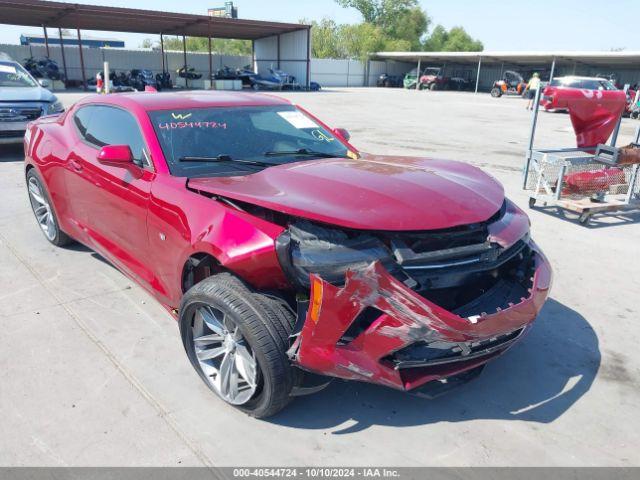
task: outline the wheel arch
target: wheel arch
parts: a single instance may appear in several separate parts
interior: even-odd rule
[[[190,255],[183,264],[180,279],[180,287],[183,294],[196,284],[210,276],[225,272],[229,272],[215,256],[208,252],[199,251]]]

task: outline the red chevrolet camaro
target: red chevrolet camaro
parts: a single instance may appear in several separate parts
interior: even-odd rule
[[[478,375],[485,363],[506,351],[528,330],[547,297],[552,275],[549,264],[529,235],[529,218],[505,196],[502,187],[494,178],[465,163],[419,158],[364,155],[351,146],[346,130],[332,129],[298,106],[273,96],[237,93],[148,93],[87,97],[61,115],[44,117],[30,124],[25,137],[25,173],[31,205],[40,228],[50,242],[59,247],[76,240],[98,252],[153,295],[178,320],[183,343],[193,368],[219,397],[255,417],[266,417],[282,409],[292,396],[321,389],[331,377],[359,380],[432,396]]]

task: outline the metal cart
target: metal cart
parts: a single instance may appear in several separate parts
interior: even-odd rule
[[[542,206],[553,206],[578,214],[580,224],[586,225],[593,214],[640,209],[640,165],[618,165],[619,148],[615,146],[621,122],[620,118],[612,136],[610,145],[599,145],[595,148],[557,148],[537,150],[533,148],[539,105],[540,88],[537,95],[524,171],[523,188],[530,192],[529,207]],[[635,144],[640,143],[640,126],[635,133]]]

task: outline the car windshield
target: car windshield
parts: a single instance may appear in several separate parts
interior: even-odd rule
[[[0,87],[28,87],[30,88],[37,87],[36,83],[30,75],[18,64],[7,62],[0,62]]]
[[[277,106],[225,107],[199,108],[195,109],[150,111],[149,115],[172,175],[189,177],[206,176],[226,176],[248,174],[269,166],[315,158],[344,157],[348,155],[348,149],[334,135],[311,118],[292,106]]]

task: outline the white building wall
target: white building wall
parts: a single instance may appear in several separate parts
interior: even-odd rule
[[[325,87],[351,87],[374,86],[379,75],[385,73],[402,77],[406,72],[417,67],[416,63],[393,61],[369,61],[367,76],[367,64],[356,60],[332,59],[310,59],[310,79]],[[162,62],[160,50],[130,50],[106,48],[91,48],[83,47],[86,78],[93,77],[102,67],[105,60],[109,61],[111,69],[119,72],[139,68],[150,69],[156,74],[162,71]],[[280,69],[296,77],[301,85],[305,85],[307,69],[306,60],[306,30],[280,35]],[[599,74],[615,74],[620,84],[640,82],[640,67],[635,66],[599,67],[569,63],[558,63],[555,76],[570,75],[574,74],[592,76]],[[278,68],[277,36],[255,41],[255,57],[259,73],[268,74],[268,68]],[[482,64],[479,91],[488,91],[495,80],[499,78],[502,70],[534,70],[536,65],[524,67],[507,64]],[[0,50],[20,62],[32,55],[37,58],[46,56],[46,46],[29,46],[0,44]],[[251,57],[212,54],[212,65],[214,73],[222,67],[238,68],[252,64]],[[79,47],[65,46],[64,50],[69,79],[81,81]],[[187,52],[187,63],[206,78],[209,71],[208,53]],[[477,64],[452,64],[445,65],[447,75],[466,73],[475,85]],[[165,51],[166,65],[173,78],[184,63],[182,51]],[[60,46],[50,46],[51,56],[62,69],[62,57]],[[443,65],[422,62],[422,67]],[[548,69],[551,65],[537,65],[539,69]]]
[[[307,79],[308,37],[307,29],[286,33],[279,36],[273,36],[259,39],[254,42],[254,53],[255,67],[257,72],[262,75],[268,75],[270,68],[274,69],[278,68],[296,77],[297,81],[302,85],[306,85]]]
[[[120,72],[135,69],[148,69],[156,73],[162,72],[162,58],[159,50],[132,50],[101,48],[89,48],[83,47],[84,62],[87,79],[95,76],[97,72],[102,70],[104,61],[108,61],[112,71]],[[38,58],[46,57],[46,46],[30,46],[0,44],[0,52],[4,52],[20,63],[31,56]],[[251,64],[251,56],[236,56],[212,54],[212,66],[214,73],[225,65],[231,68],[239,68]],[[69,79],[78,81],[82,79],[78,47],[65,46],[64,51]],[[208,76],[209,68],[208,52],[187,52],[187,64],[205,77]],[[176,70],[182,67],[184,63],[183,51],[165,51],[166,67],[175,80]],[[50,46],[50,57],[57,62],[61,70],[63,66],[60,46]]]

